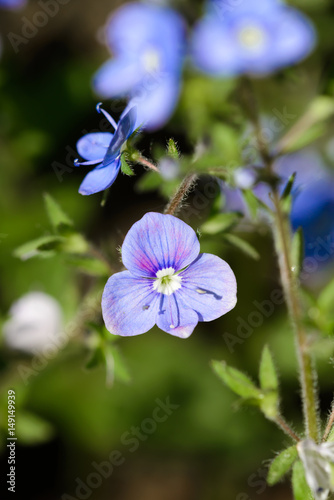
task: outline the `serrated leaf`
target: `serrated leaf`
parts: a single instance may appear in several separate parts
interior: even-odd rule
[[[107,264],[101,260],[93,257],[84,257],[78,258],[80,257],[69,256],[68,261],[71,265],[76,267],[86,274],[93,276],[110,276],[110,270]]]
[[[178,160],[180,156],[179,153],[177,146],[174,140],[175,139],[170,138],[168,142],[167,151],[168,156],[169,156],[174,159]]]
[[[57,202],[48,194],[48,193],[44,194],[44,199],[47,212],[51,223],[55,231],[62,233],[67,231],[73,227],[73,223]]]
[[[308,485],[306,481],[304,469],[302,462],[299,460],[293,465],[292,482],[293,492],[295,500],[315,500]]]
[[[34,445],[46,442],[52,438],[54,434],[54,430],[51,424],[35,414],[29,412],[23,411],[19,411],[16,423],[16,431],[19,442],[26,445]]]
[[[247,255],[255,260],[259,260],[260,256],[260,255],[257,251],[251,244],[239,237],[233,234],[226,234],[225,236],[224,234],[224,239],[231,245],[237,248]]]
[[[128,176],[134,176],[135,174],[127,160],[125,154],[122,154],[121,157],[121,169],[122,173]]]
[[[304,257],[304,236],[302,227],[299,227],[293,236],[292,241],[291,249],[291,253],[292,271],[298,276],[302,269]]]
[[[236,225],[240,219],[240,215],[236,213],[220,213],[213,216],[204,223],[201,227],[201,232],[212,235],[220,233],[225,231]]]
[[[234,392],[243,398],[250,399],[258,399],[262,396],[261,392],[254,384],[245,374],[234,368],[230,367],[223,361],[212,361],[211,365],[214,371],[223,382]]]
[[[33,257],[35,257],[45,253],[45,252],[49,252],[53,255],[52,251],[59,249],[60,245],[64,242],[64,238],[60,236],[54,235],[44,236],[31,241],[26,243],[14,250],[14,256],[23,260],[27,260]]]
[[[293,464],[298,457],[298,452],[296,446],[291,446],[285,450],[275,457],[271,464],[268,472],[267,481],[270,486],[274,485],[283,478],[285,474],[287,474],[293,465]]]
[[[259,373],[260,387],[264,390],[274,391],[278,391],[279,386],[278,379],[275,367],[271,353],[267,345],[263,349],[262,354]]]

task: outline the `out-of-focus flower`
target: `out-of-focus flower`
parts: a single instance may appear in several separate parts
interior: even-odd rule
[[[180,167],[179,163],[176,159],[169,157],[164,157],[159,161],[158,168],[160,173],[163,178],[163,179],[168,180],[167,181],[176,179],[180,173]]]
[[[4,338],[7,345],[12,348],[32,354],[41,354],[49,348],[56,349],[58,345],[63,323],[62,311],[58,302],[51,296],[41,292],[32,292],[23,296],[11,306],[10,313],[10,319],[4,324],[3,328]]]
[[[236,305],[236,280],[233,272],[227,263],[218,257],[210,254],[199,254],[200,246],[196,234],[192,228],[174,216],[155,213],[149,213],[132,226],[125,238],[122,248],[122,262],[128,270],[113,275],[107,282],[102,299],[102,312],[107,329],[113,334],[124,336],[131,336],[145,333],[156,324],[163,331],[182,338],[189,337],[199,321],[211,321],[225,314]]]
[[[282,157],[275,162],[274,170],[280,179],[280,190],[283,191],[290,176],[295,172],[296,176],[292,192],[291,223],[293,230],[297,230],[300,226],[303,230],[305,243],[305,257],[315,257],[319,263],[325,263],[333,259],[334,237],[334,175],[327,170],[316,152],[309,150],[304,152],[299,152]],[[249,216],[247,207],[242,195],[241,189],[251,189],[260,201],[272,208],[272,201],[270,197],[270,187],[264,182],[257,183],[252,187],[251,181],[255,175],[255,168],[245,168],[236,171],[235,182],[237,187],[233,188],[222,184],[222,192],[225,198],[225,210],[230,211],[237,211]],[[247,179],[251,182],[248,186],[240,184],[240,178],[244,183]]]
[[[204,72],[218,76],[231,76],[241,74],[251,74],[264,75],[275,71],[283,67],[294,64],[305,58],[313,49],[315,42],[315,31],[310,21],[298,11],[284,5],[276,0],[241,0],[234,6],[229,6],[227,0],[212,0],[208,5],[206,16],[195,26],[192,42],[192,52],[195,65]]]
[[[130,136],[135,131],[136,115],[136,109],[132,108],[123,114],[118,124],[113,119],[106,111],[101,108],[99,103],[97,107],[98,112],[102,112],[106,117],[115,130],[114,134],[107,132],[99,132],[89,133],[83,136],[77,143],[77,152],[87,161],[83,162],[75,159],[74,166],[99,164],[86,176],[79,189],[79,193],[83,195],[90,195],[105,190],[113,184],[119,172],[121,165],[121,151],[124,144]]]
[[[0,0],[0,6],[3,7],[13,9],[19,8],[24,6],[27,2],[27,0]]]
[[[317,444],[312,439],[307,439],[297,443],[297,448],[299,456],[303,464],[305,473],[306,480],[316,500],[327,500],[329,493],[334,491],[334,486],[332,476],[332,468],[331,464],[334,464],[334,442],[328,442]]]
[[[180,90],[180,79],[185,46],[185,30],[182,18],[172,9],[138,3],[133,3],[121,7],[112,18],[107,28],[107,41],[114,57],[105,63],[96,74],[94,80],[94,87],[96,92],[103,97],[114,97],[125,96],[131,99],[129,106],[137,105],[137,127],[142,125],[151,130],[161,127],[168,119],[172,113],[177,102]]]

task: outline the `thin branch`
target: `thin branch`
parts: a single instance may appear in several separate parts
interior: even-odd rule
[[[283,417],[279,416],[278,416],[275,421],[275,422],[280,428],[282,430],[294,440],[294,441],[298,442],[301,440],[300,439],[297,434],[293,431],[289,425],[284,419]]]
[[[324,443],[327,439],[333,426],[334,422],[334,405],[332,405],[332,408],[331,413],[328,419],[328,420],[324,434],[322,438],[322,440]]]

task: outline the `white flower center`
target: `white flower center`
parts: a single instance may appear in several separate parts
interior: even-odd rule
[[[153,289],[160,293],[167,295],[171,295],[172,294],[181,287],[182,277],[176,274],[174,269],[171,267],[157,271],[155,280],[153,284]]]
[[[242,46],[247,49],[252,50],[257,50],[263,47],[267,38],[263,29],[257,26],[250,25],[244,27],[240,29],[237,35],[239,41]]]
[[[161,65],[160,56],[159,52],[156,49],[152,48],[148,48],[144,53],[142,57],[142,61],[144,69],[149,73],[153,73],[157,72],[160,68]]]

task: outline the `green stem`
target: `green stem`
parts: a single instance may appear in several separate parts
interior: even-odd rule
[[[300,439],[297,434],[293,431],[289,425],[285,420],[283,417],[279,416],[273,421],[278,425],[278,427],[295,441],[299,443]]]
[[[297,353],[299,363],[304,415],[307,435],[317,443],[319,431],[317,411],[317,401],[314,376],[313,364],[306,332],[303,324],[301,308],[298,289],[298,283],[292,269],[290,244],[291,238],[291,233],[289,223],[282,209],[278,193],[276,190],[273,194],[273,201],[275,208],[275,219],[274,236],[282,284],[291,320],[295,333]]]
[[[317,442],[319,438],[319,430],[317,410],[318,406],[317,401],[315,378],[315,374],[307,336],[303,323],[301,307],[298,288],[298,282],[292,270],[291,251],[291,230],[289,220],[282,209],[280,197],[276,186],[273,190],[272,200],[275,207],[273,233],[278,260],[282,284],[291,322],[295,333],[297,355],[299,364],[300,380],[302,392],[303,411],[307,436]],[[243,93],[242,95],[248,117],[253,124],[257,141],[258,149],[260,153],[266,170],[269,175],[274,174],[272,169],[275,158],[271,156],[268,146],[263,140],[257,102],[249,80],[244,80],[242,89]]]

